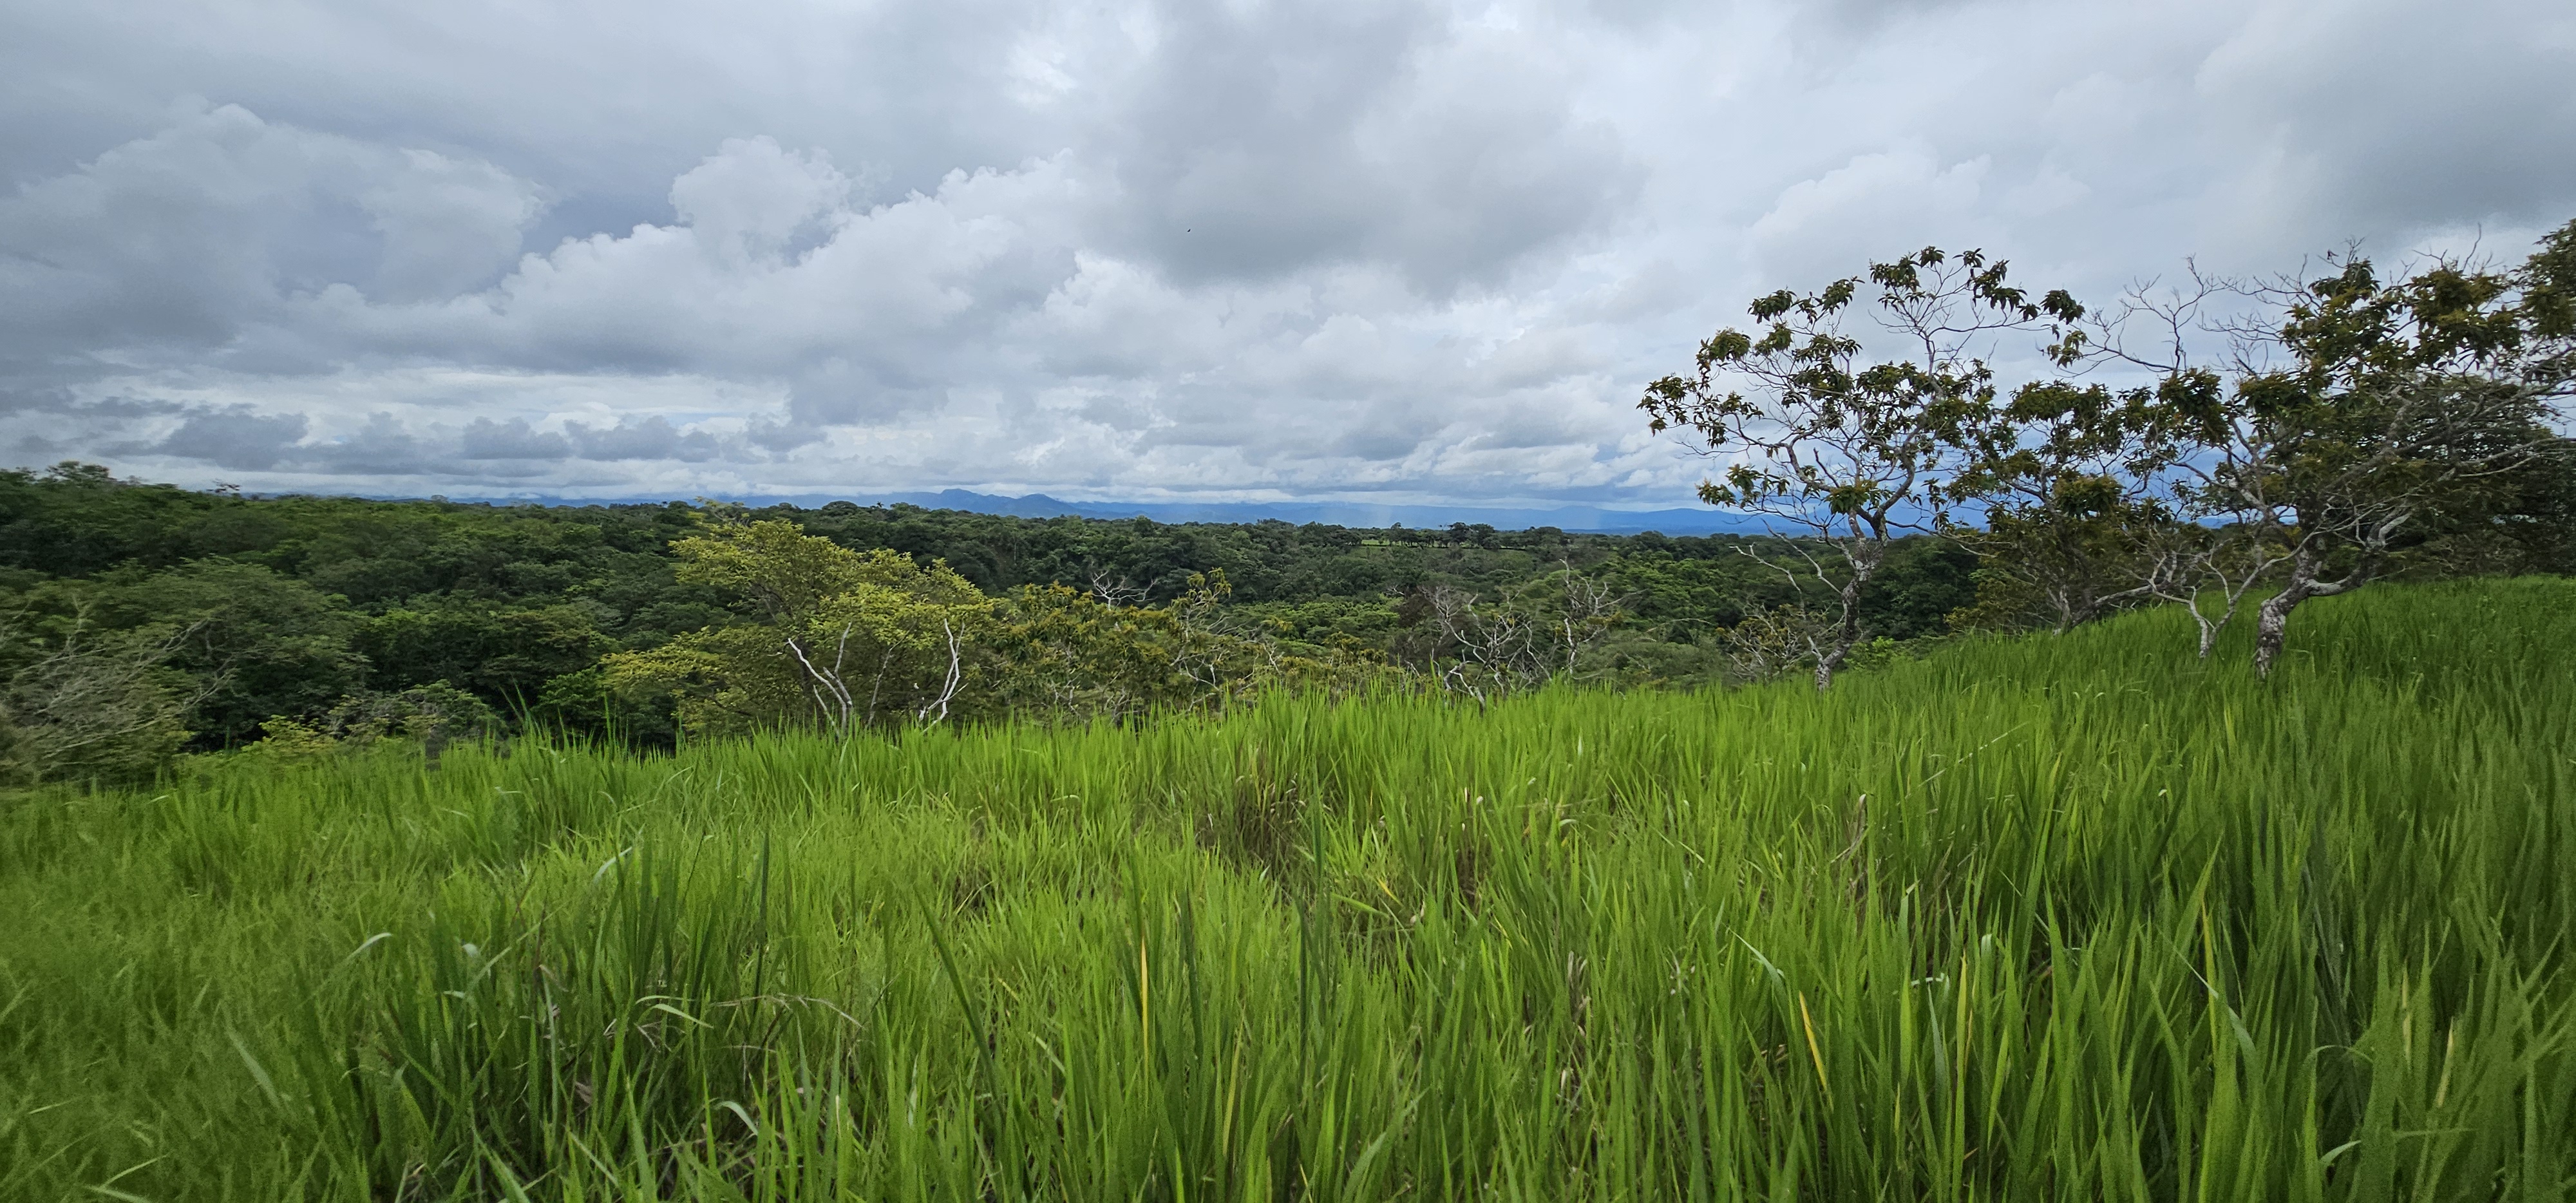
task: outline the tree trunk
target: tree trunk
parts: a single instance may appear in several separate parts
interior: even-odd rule
[[[2287,619],[2295,608],[2310,597],[2320,592],[2316,556],[2303,548],[2292,556],[2288,576],[2281,590],[2264,601],[2258,609],[2254,662],[2258,677],[2267,678],[2285,645]]]
[[[1862,634],[1857,613],[1859,586],[1867,577],[1860,577],[1844,589],[1843,616],[1836,629],[1830,648],[1818,650],[1814,674],[1817,689],[1821,692],[1829,689],[1835,675],[1854,647],[1860,642]]]
[[[2296,607],[2312,598],[2340,595],[2373,580],[2377,566],[2374,554],[2367,554],[2340,579],[2321,579],[2321,555],[2305,547],[2292,555],[2288,576],[2281,591],[2265,601],[2258,610],[2255,662],[2258,676],[2267,678],[2285,645],[2287,618]]]
[[[2267,677],[2284,644],[2287,618],[2301,599],[2301,594],[2286,589],[2263,602],[2258,612],[2254,661],[2258,677]]]

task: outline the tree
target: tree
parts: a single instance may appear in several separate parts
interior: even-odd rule
[[[1343,647],[1293,646],[1241,618],[1226,603],[1232,587],[1222,571],[1188,574],[1185,593],[1161,605],[1132,604],[1120,589],[1082,591],[1061,585],[1023,586],[1000,598],[992,640],[991,693],[1015,715],[1066,722],[1131,721],[1153,712],[1199,709],[1249,700],[1262,689],[1283,686],[1348,691],[1378,679],[1385,665]]]
[[[539,700],[548,681],[587,668],[614,645],[597,627],[616,616],[588,598],[526,608],[453,597],[428,599],[377,615],[363,625],[358,643],[371,662],[370,683],[378,689],[396,690],[439,682],[470,691],[496,708],[521,713]]]
[[[989,618],[989,603],[967,581],[940,565],[924,571],[900,553],[880,550],[862,557],[871,576],[826,599],[802,626],[789,626],[783,643],[802,674],[809,695],[831,729],[840,733],[909,715],[913,721],[932,726],[947,719],[965,681],[964,648]]]
[[[2529,465],[2496,479],[2488,504],[2469,511],[2447,511],[2420,523],[2394,556],[2396,574],[2428,578],[2483,575],[2555,574],[2576,576],[2576,440],[2559,438],[2538,449]]]
[[[2036,300],[2008,282],[2007,265],[1975,251],[1954,255],[1928,248],[1894,261],[1870,265],[1867,282],[1847,277],[1804,296],[1785,289],[1752,301],[1749,314],[1767,325],[1756,335],[1726,327],[1701,345],[1692,374],[1667,376],[1650,384],[1640,402],[1657,434],[1680,427],[1695,435],[1704,454],[1731,459],[1723,475],[1699,486],[1703,501],[1759,515],[1786,540],[1738,545],[1802,587],[1823,594],[1824,621],[1800,625],[1816,685],[1824,690],[1853,650],[1871,637],[1861,598],[1895,538],[1937,527],[1969,462],[1969,431],[1996,400],[1994,373],[1982,353],[2004,332],[2047,330],[2051,355],[2071,359],[2080,343],[2071,327],[2083,310],[2062,290]],[[1896,354],[1880,359],[1846,327],[1865,286],[1871,293],[1867,313],[1881,340],[1896,343]]]
[[[2566,446],[2549,428],[2576,370],[2570,347],[2576,276],[2576,222],[2570,222],[2518,269],[2503,273],[2449,258],[2428,258],[2412,275],[2384,277],[2363,257],[2329,255],[2327,275],[2246,283],[2203,282],[2191,295],[2161,308],[2133,303],[2123,313],[2160,315],[2159,355],[2138,355],[2106,328],[2105,352],[2164,374],[2141,420],[2142,446],[2131,467],[2137,479],[2157,481],[2197,529],[2176,529],[2157,553],[2159,593],[2193,595],[2213,581],[2224,590],[2220,613],[2203,619],[2203,647],[2257,580],[2278,585],[2257,607],[2256,668],[2268,675],[2285,646],[2288,617],[2305,601],[2358,589],[2383,573],[2402,534],[2429,526],[2489,519],[2512,506],[2533,469]],[[2218,294],[2241,301],[2245,311],[2201,327],[2230,339],[2225,372],[2187,362],[2179,312]]]
[[[1958,491],[1987,501],[1985,526],[1956,533],[1984,554],[1977,606],[1958,616],[1962,624],[2012,629],[2035,618],[2061,631],[2134,601],[2162,600],[2182,606],[2198,625],[2198,653],[2205,661],[2245,596],[2269,578],[2278,561],[2244,527],[2207,521],[2174,465],[2173,414],[2208,410],[2224,385],[2220,372],[2193,362],[2194,334],[2209,325],[2204,308],[2227,287],[2191,266],[2188,286],[2158,292],[2155,280],[2131,288],[2111,310],[2083,315],[2094,336],[2080,333],[2060,343],[2059,365],[2081,373],[2109,367],[2152,368],[2150,381],[2118,389],[2061,379],[2031,382],[1972,433],[1977,463]],[[2133,330],[2152,326],[2158,357],[2144,358],[2133,349]]]
[[[166,667],[173,653],[194,634],[194,627],[162,625],[138,630],[105,630],[94,620],[95,599],[83,583],[53,583],[16,600],[0,617],[0,781],[17,784],[76,778],[127,780],[146,777],[170,760],[189,736],[182,719],[201,694],[188,677]]]
[[[1970,464],[1952,483],[1950,501],[1963,506],[1983,502],[1981,523],[1951,522],[1949,536],[1977,553],[1976,604],[1954,616],[1958,626],[2009,629],[2038,625],[2061,634],[2153,592],[2144,570],[2150,541],[2168,515],[2153,500],[2139,495],[2126,471],[2139,452],[2141,393],[2051,379],[2024,385],[2004,404],[1967,424]]]
[[[683,728],[702,733],[739,732],[775,726],[817,727],[845,736],[863,728],[944,721],[967,684],[968,649],[990,621],[990,604],[972,585],[939,563],[926,567],[895,551],[856,552],[802,532],[785,520],[765,520],[724,526],[674,542],[681,582],[711,585],[736,595],[756,622],[686,633],[654,649],[613,654],[602,665],[610,686],[625,692],[677,695]]]
[[[1468,589],[1445,584],[1431,585],[1419,594],[1422,617],[1430,619],[1433,640],[1424,665],[1445,689],[1475,698],[1480,704],[1496,696],[1599,671],[1587,655],[1624,620],[1626,598],[1604,577],[1579,571],[1565,560],[1555,572],[1501,591],[1489,602]]]
[[[229,747],[257,739],[264,721],[277,716],[314,720],[362,688],[368,665],[351,643],[358,622],[337,599],[258,565],[202,558],[158,574],[123,568],[103,575],[95,595],[95,618],[110,629],[185,632],[171,643],[166,666],[188,675],[195,701],[185,719],[198,750]]]

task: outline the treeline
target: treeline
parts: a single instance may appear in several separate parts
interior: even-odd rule
[[[1735,671],[1724,638],[1746,615],[1797,601],[1796,585],[1745,554],[1743,538],[1620,537],[1460,525],[1437,530],[1015,518],[903,506],[503,505],[201,492],[119,478],[102,466],[0,473],[0,770],[9,780],[130,778],[182,754],[263,744],[276,753],[397,735],[436,745],[457,735],[538,727],[644,745],[771,724],[919,724],[951,667],[942,617],[958,632],[958,683],[945,722],[1020,713],[1078,720],[1211,702],[1274,683],[1439,685],[1488,696],[1563,674],[1614,682],[1701,681]],[[1869,594],[1872,616],[1891,641],[1935,636],[1973,595],[1971,555],[1949,542],[1910,540]],[[794,664],[790,638],[812,653],[835,618],[857,641],[811,671]]]

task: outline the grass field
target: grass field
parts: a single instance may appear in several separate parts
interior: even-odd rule
[[[1227,718],[1128,731],[1001,730],[847,745],[787,738],[649,759],[580,749],[375,756],[297,768],[226,763],[156,794],[16,797],[0,813],[0,1194],[16,1199],[2133,1199],[2565,1199],[2576,1186],[2576,582],[2532,580],[2372,590],[2302,608],[2285,670],[2258,684],[2237,647],[2204,668],[2178,614],[2142,613],[2065,637],[1967,643],[1814,693],[1802,684],[1705,694],[1546,692],[1481,711],[1428,699],[1277,700]]]

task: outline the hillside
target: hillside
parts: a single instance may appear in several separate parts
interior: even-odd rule
[[[2375,588],[2303,608],[2290,660],[2264,683],[2236,655],[2201,665],[2181,614],[2146,610],[2060,636],[1967,640],[1838,684],[1695,692],[1546,690],[1486,707],[1416,695],[1334,704],[1301,697],[1138,729],[1005,727],[848,742],[782,735],[651,756],[575,747],[222,758],[154,791],[14,794],[0,807],[0,1198],[244,1199],[2215,1198],[2555,1197],[2576,1173],[2576,991],[2563,967],[2576,910],[2576,583],[2542,578]]]

